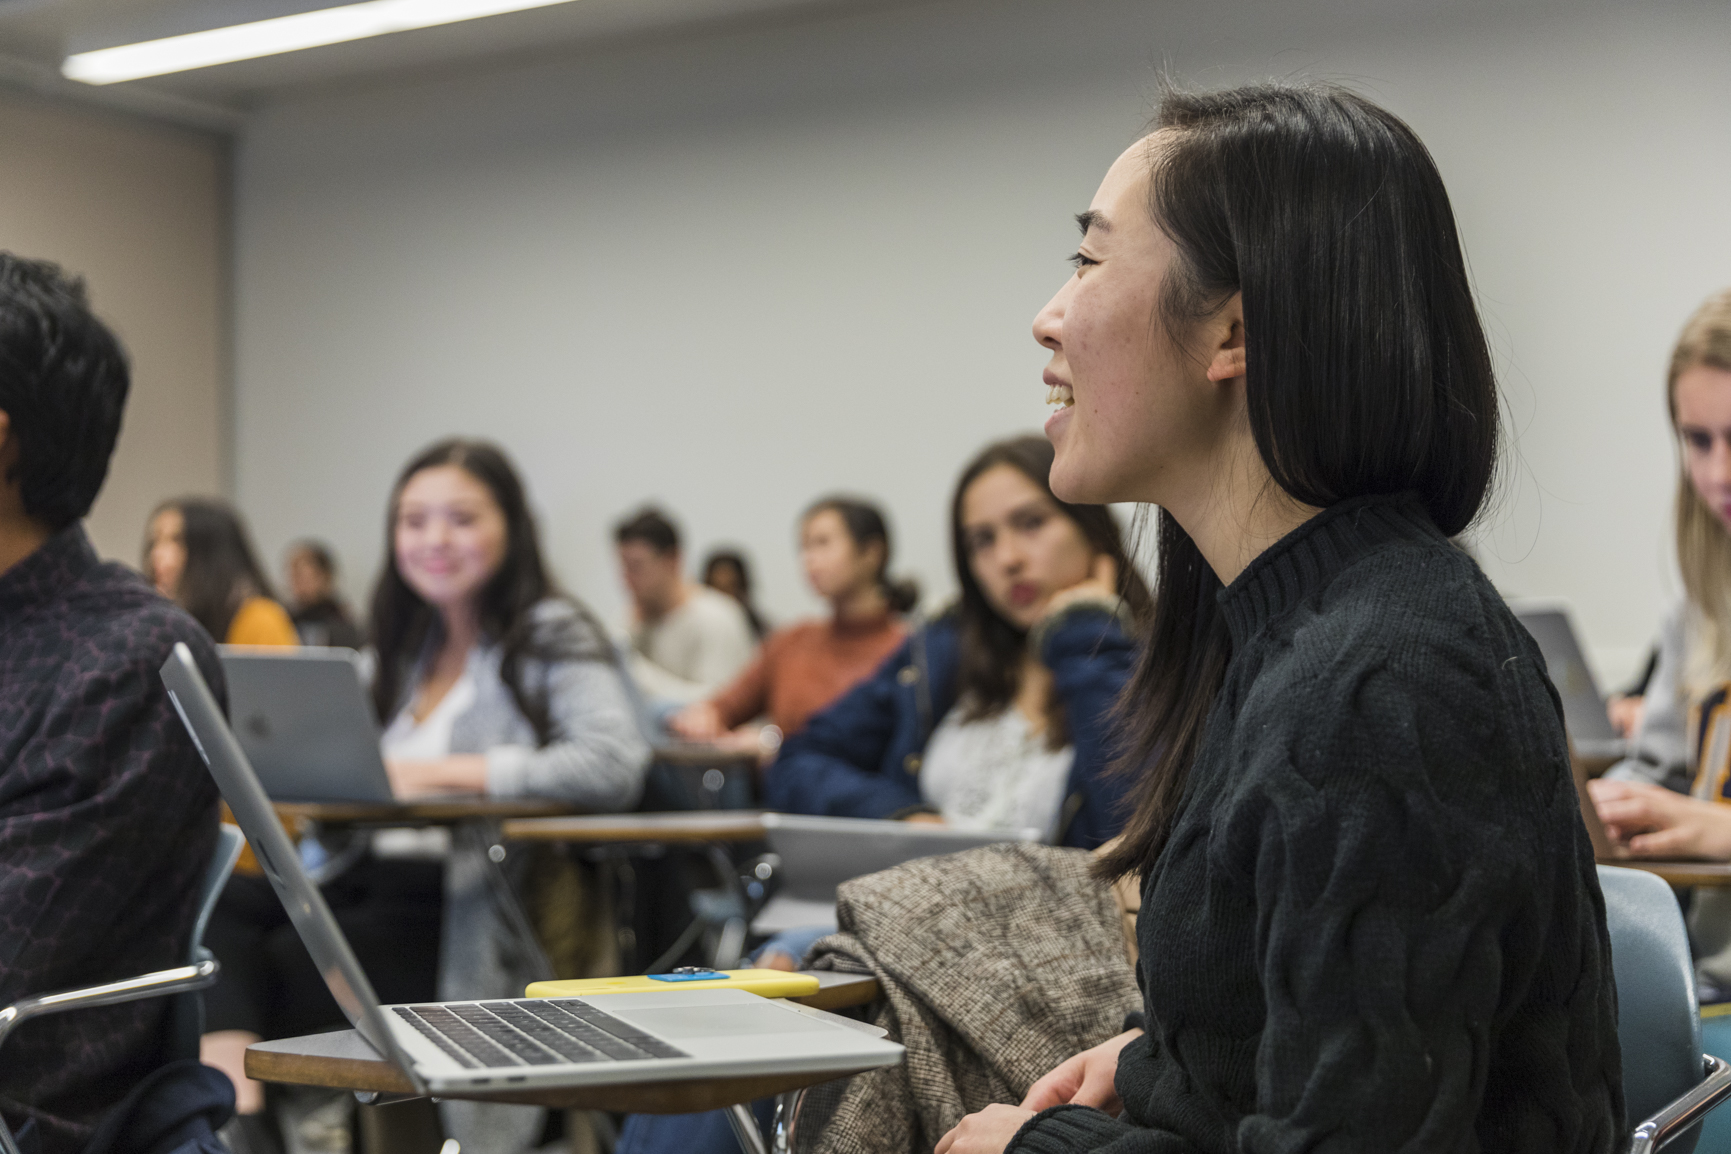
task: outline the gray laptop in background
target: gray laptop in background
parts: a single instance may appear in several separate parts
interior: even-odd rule
[[[1623,757],[1627,743],[1617,735],[1606,712],[1606,704],[1587,665],[1567,608],[1557,602],[1511,601],[1509,607],[1538,644],[1563,706],[1566,727],[1577,752],[1588,760],[1614,760]]]
[[[753,921],[753,929],[765,933],[835,922],[836,887],[842,882],[910,861],[1010,841],[1039,842],[1042,831],[1032,828],[1005,831],[969,831],[941,825],[896,821],[765,813],[763,817],[769,849],[779,856],[783,880],[781,888]]]
[[[313,884],[185,644],[178,644],[160,672],[175,707],[331,993],[349,1021],[374,1049],[404,1072],[418,1093],[451,1094],[818,1071],[842,1073],[895,1064],[904,1055],[902,1046],[881,1039],[881,1030],[790,1002],[766,999],[742,990],[723,988],[540,999],[503,999],[383,1006],[317,887]]]
[[[236,737],[269,797],[277,801],[317,801],[390,802],[393,798],[380,752],[379,731],[365,687],[358,653],[344,648],[275,648],[220,646],[219,651],[228,685],[230,712]]]

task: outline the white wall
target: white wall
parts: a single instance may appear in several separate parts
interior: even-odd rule
[[[327,535],[348,560],[350,589],[364,589],[380,556],[382,503],[392,474],[418,445],[453,430],[498,438],[526,469],[564,579],[610,617],[621,611],[606,535],[611,520],[650,497],[678,512],[697,551],[718,540],[741,542],[757,557],[765,607],[782,619],[811,610],[790,558],[791,519],[813,496],[836,487],[879,495],[893,512],[903,565],[936,592],[949,589],[943,511],[957,466],[987,438],[1038,426],[1046,410],[1028,320],[1065,276],[1075,213],[1150,112],[1158,65],[1202,86],[1292,73],[1348,80],[1408,118],[1436,153],[1456,203],[1515,422],[1509,485],[1482,552],[1488,568],[1511,591],[1571,598],[1607,673],[1631,664],[1673,592],[1664,540],[1673,463],[1659,393],[1663,359],[1687,311],[1730,279],[1731,24],[1720,4],[1430,4],[1335,0],[1231,6],[1091,0],[954,0],[716,37],[655,43],[280,101],[255,115],[237,158],[237,463],[239,495],[268,550],[303,532]]]
[[[215,137],[169,128],[123,115],[55,104],[20,92],[0,91],[0,249],[55,262],[85,278],[92,305],[128,347],[133,380],[120,437],[106,483],[85,525],[102,555],[137,565],[145,518],[158,502],[185,493],[221,493],[227,488],[229,427],[226,332],[228,159],[226,145]]]

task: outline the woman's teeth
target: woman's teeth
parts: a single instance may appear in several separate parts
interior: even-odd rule
[[[1067,385],[1055,385],[1049,387],[1047,399],[1047,403],[1067,407],[1074,406],[1073,389]]]

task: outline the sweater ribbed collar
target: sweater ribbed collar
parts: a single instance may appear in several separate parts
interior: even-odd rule
[[[1257,556],[1231,584],[1219,592],[1217,600],[1237,649],[1270,622],[1360,558],[1390,542],[1402,540],[1446,541],[1414,493],[1354,497],[1326,508]]]

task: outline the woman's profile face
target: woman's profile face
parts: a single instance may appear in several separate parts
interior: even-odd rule
[[[858,589],[874,580],[878,564],[879,549],[859,549],[841,516],[835,509],[822,509],[807,519],[801,528],[800,557],[807,581],[815,593],[828,600],[834,600]]]
[[[149,577],[158,592],[171,600],[175,598],[185,568],[186,556],[184,541],[184,516],[178,508],[167,508],[158,512],[152,519],[147,529]]]
[[[1076,523],[1070,519],[1041,487],[1012,465],[1000,464],[987,469],[969,484],[961,500],[961,536],[968,566],[993,611],[1020,629],[1028,629],[1041,618],[1054,595],[1089,578],[1096,553]]]
[[[442,464],[416,472],[403,487],[398,502],[393,535],[395,565],[406,583],[428,603],[445,609],[472,603],[502,564],[508,544],[504,515],[488,487],[461,467]]]
[[[1708,365],[1697,365],[1680,374],[1674,386],[1678,433],[1689,478],[1696,492],[1727,529],[1731,531],[1731,372]]]
[[[1074,403],[1059,408],[1044,427],[1057,452],[1050,480],[1054,492],[1067,502],[1100,503],[1130,500],[1170,504],[1176,487],[1201,485],[1198,468],[1207,452],[1217,446],[1220,422],[1230,415],[1203,362],[1173,345],[1159,317],[1160,289],[1177,256],[1174,244],[1154,223],[1147,207],[1150,145],[1146,140],[1128,149],[1111,167],[1080,222],[1084,229],[1072,276],[1035,318],[1033,334],[1053,355],[1042,377],[1049,390]]]

